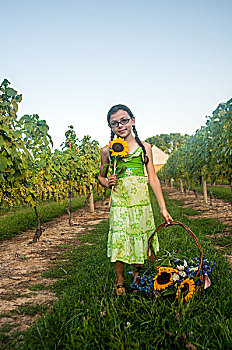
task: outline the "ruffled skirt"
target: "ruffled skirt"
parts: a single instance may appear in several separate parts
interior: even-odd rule
[[[118,179],[117,185],[115,187],[112,200],[112,204],[110,214],[110,225],[108,239],[108,249],[107,254],[112,262],[121,261],[130,264],[143,264],[145,259],[147,258],[148,240],[151,235],[155,230],[155,226],[153,214],[150,202],[149,194],[146,181],[144,176],[130,176]],[[159,244],[157,234],[153,240],[153,248],[156,253],[159,249]]]

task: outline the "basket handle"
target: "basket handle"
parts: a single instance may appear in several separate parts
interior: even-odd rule
[[[164,227],[175,225],[178,225],[184,228],[194,239],[198,247],[199,254],[200,260],[200,265],[198,270],[196,276],[197,277],[199,273],[202,268],[203,262],[203,251],[201,246],[196,236],[191,230],[189,227],[182,223],[178,221],[170,221],[170,223],[169,224],[165,223],[161,223],[159,226],[158,225],[152,235],[150,237],[148,241],[148,250],[147,252],[149,265],[150,267],[150,260],[149,253],[151,250],[151,255],[153,265],[154,263],[154,256],[155,254],[152,246],[153,238],[157,231],[158,231]],[[156,259],[158,258],[155,255]]]

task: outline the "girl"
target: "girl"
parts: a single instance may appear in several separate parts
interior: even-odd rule
[[[109,147],[105,146],[102,150],[101,155],[101,167],[99,177],[98,177],[100,184],[106,188],[111,188],[115,186],[112,199],[109,224],[110,224],[108,239],[108,256],[114,264],[116,276],[116,286],[115,290],[117,295],[125,294],[125,289],[123,271],[123,263],[134,264],[134,279],[138,274],[140,269],[143,265],[147,255],[148,240],[155,228],[153,215],[148,190],[144,173],[144,165],[145,163],[150,185],[157,199],[162,217],[168,224],[172,219],[166,208],[160,184],[154,168],[151,147],[148,143],[140,141],[135,126],[135,119],[131,111],[127,106],[119,104],[112,107],[109,111],[107,117],[108,124],[111,129],[111,142],[115,135],[125,140],[129,146],[129,153],[121,160],[126,167],[125,172],[119,175],[111,175],[107,180],[107,171],[103,165],[109,164]],[[154,236],[153,247],[156,253],[159,249],[158,238]]]

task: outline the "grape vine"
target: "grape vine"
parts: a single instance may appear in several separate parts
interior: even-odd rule
[[[69,126],[65,134],[65,142],[61,145],[63,150],[58,150],[52,151],[52,139],[49,133],[49,127],[45,120],[41,120],[37,114],[29,115],[25,115],[19,119],[17,118],[18,104],[22,101],[22,96],[14,89],[10,87],[10,82],[5,78],[0,86],[0,197],[0,207],[7,207],[11,208],[16,205],[29,205],[34,208],[38,224],[33,241],[37,241],[42,233],[42,229],[37,208],[40,202],[50,200],[67,200],[67,210],[69,217],[69,223],[72,225],[70,210],[70,197],[90,193],[90,197],[91,211],[94,211],[92,195],[94,190],[100,190],[96,179],[99,167],[100,155],[100,148],[97,141],[91,140],[90,136],[86,136],[81,140],[78,139],[74,130],[73,126]]]
[[[232,99],[231,99],[224,103],[220,103],[211,116],[207,116],[206,124],[196,131],[194,135],[186,139],[185,143],[172,153],[165,165],[159,173],[161,178],[168,180],[185,181],[188,187],[191,185],[198,184],[201,179],[210,183],[211,202],[212,200],[212,186],[217,179],[227,179],[230,185],[232,193]]]

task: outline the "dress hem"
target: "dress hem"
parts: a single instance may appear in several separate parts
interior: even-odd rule
[[[143,261],[133,261],[131,262],[130,260],[130,262],[127,260],[123,258],[115,259],[112,260],[111,257],[111,255],[107,255],[107,258],[111,260],[109,261],[113,263],[119,261],[130,265],[133,264],[144,264],[144,262],[148,260],[147,256],[145,257],[144,257]],[[154,251],[156,255],[159,251],[159,246],[157,250],[157,248],[155,249],[154,250]],[[151,254],[149,251],[149,256],[151,256]]]
[[[142,261],[131,262],[120,259],[121,260],[116,259],[118,260],[111,260],[109,261],[113,263],[118,261],[121,262],[131,265],[134,264],[144,264],[147,259],[144,259],[143,263]],[[110,260],[110,257],[109,258]]]
[[[121,205],[116,204],[112,204],[111,207],[115,207],[114,208],[116,207],[123,208],[131,208],[136,207],[140,206],[138,207],[145,206],[149,206],[150,204],[150,202],[146,202],[148,203],[143,203],[131,205],[123,205],[119,204]]]

